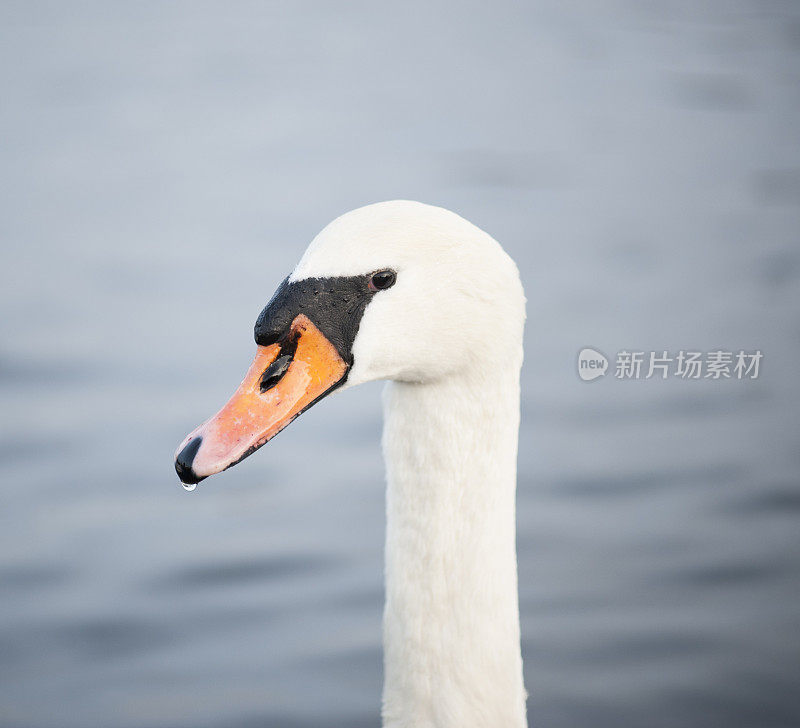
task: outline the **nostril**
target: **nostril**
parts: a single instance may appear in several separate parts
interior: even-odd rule
[[[202,437],[196,437],[189,442],[180,452],[175,459],[175,469],[181,481],[186,484],[195,484],[204,479],[196,475],[192,468],[193,461],[202,443]]]
[[[260,383],[260,391],[263,393],[276,385],[284,375],[288,369],[292,361],[293,357],[288,353],[277,358],[263,373]]]
[[[287,372],[295,356],[299,339],[299,335],[295,332],[291,332],[281,343],[280,354],[266,369],[262,375],[260,382],[260,392],[264,393],[276,385]]]

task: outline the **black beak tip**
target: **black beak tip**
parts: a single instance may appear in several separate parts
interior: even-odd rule
[[[189,442],[180,452],[175,459],[175,470],[180,480],[185,484],[197,484],[205,478],[196,475],[192,468],[193,461],[202,443],[202,437],[196,437]]]

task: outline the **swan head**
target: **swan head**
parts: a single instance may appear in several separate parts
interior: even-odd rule
[[[304,411],[332,391],[379,379],[427,384],[466,373],[490,376],[493,369],[521,362],[524,295],[515,263],[489,235],[450,211],[416,202],[394,201],[365,206],[337,218],[316,236],[292,273],[282,283],[255,322],[256,356],[242,384],[222,410],[187,436],[176,451],[175,469],[183,483],[192,484],[234,465],[259,448]]]

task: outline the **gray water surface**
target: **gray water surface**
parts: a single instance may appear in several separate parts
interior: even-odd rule
[[[529,299],[519,473],[518,541],[523,647],[531,724],[545,728],[796,728],[800,723],[800,582],[798,410],[800,406],[800,12],[789,2],[546,2],[535,3],[0,3],[0,304],[0,724],[5,728],[243,728],[378,727],[380,706],[383,508],[379,384],[329,397],[247,462],[185,494],[171,469],[175,445],[231,394],[251,360],[253,320],[315,233],[334,216],[371,201],[410,197],[452,208],[497,237],[519,264]],[[602,350],[762,349],[762,374],[756,381],[579,381],[574,359],[584,345]]]

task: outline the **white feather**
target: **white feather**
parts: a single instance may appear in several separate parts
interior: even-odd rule
[[[396,285],[375,295],[364,315],[353,347],[354,363],[346,386],[385,378],[383,448],[387,471],[386,594],[384,621],[385,680],[382,715],[386,728],[519,728],[526,725],[519,627],[515,538],[515,501],[520,375],[525,299],[516,266],[492,237],[450,211],[414,202],[394,201],[362,207],[333,221],[312,242],[290,279],[361,274],[388,267],[398,272]]]

